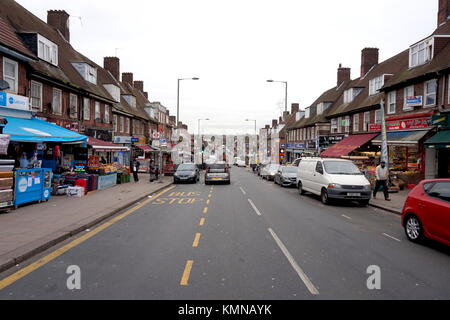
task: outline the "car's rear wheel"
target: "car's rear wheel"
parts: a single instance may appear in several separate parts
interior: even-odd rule
[[[304,195],[305,194],[305,190],[304,192],[302,184],[303,183],[299,182],[298,187],[299,193],[300,195]]]
[[[328,193],[324,188],[321,193],[321,200],[323,204],[328,205],[330,204],[330,201]]]
[[[418,217],[412,214],[406,218],[405,225],[405,232],[408,239],[412,242],[418,243],[422,241],[423,241],[424,237],[423,227],[421,222]]]

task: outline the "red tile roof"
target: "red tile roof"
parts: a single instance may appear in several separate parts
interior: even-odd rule
[[[26,56],[31,58],[35,58],[34,54],[25,46],[17,35],[4,20],[0,16],[0,44],[18,52]]]

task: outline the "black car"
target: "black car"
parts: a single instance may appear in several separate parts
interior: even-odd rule
[[[198,167],[194,164],[180,164],[174,174],[174,183],[186,182],[190,182],[197,183],[200,179],[200,175]]]

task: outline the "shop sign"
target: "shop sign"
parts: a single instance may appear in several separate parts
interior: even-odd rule
[[[420,129],[424,129],[429,128],[432,124],[431,117],[425,117],[423,118],[418,118],[403,120],[395,120],[386,122],[386,127],[388,131],[409,130]],[[374,132],[381,131],[381,124],[369,124],[369,131]]]
[[[288,143],[287,148],[291,149],[295,148],[295,144],[289,144]]]
[[[157,140],[153,140],[152,142],[152,146],[156,147],[160,147],[160,140],[159,139]]]
[[[152,134],[152,138],[155,140],[158,139],[159,140],[161,135],[160,134],[159,132],[155,132]]]
[[[21,96],[8,93],[4,92],[0,92],[0,107],[5,107],[13,109],[29,111],[30,110],[29,99],[28,97]]]
[[[139,141],[139,138],[131,138],[131,143],[139,143],[140,139]]]
[[[132,139],[131,137],[121,136],[117,136],[115,137],[114,138],[114,143],[119,144],[130,144],[132,143]]]
[[[432,116],[432,125],[437,126],[446,127],[450,127],[450,116],[447,114],[443,114],[445,115],[436,115]]]
[[[79,131],[80,133],[80,126],[78,122],[69,121],[65,120],[60,120],[58,119],[53,122],[53,123],[59,126],[64,128],[78,133]]]
[[[305,144],[295,144],[294,148],[299,149],[305,149]]]
[[[163,147],[167,147],[167,140],[163,139],[160,139],[160,146]]]
[[[423,104],[423,96],[410,96],[412,97],[407,97],[405,103],[405,107],[413,107],[422,106]]]
[[[316,149],[316,142],[314,141],[310,142],[307,142],[307,149]]]

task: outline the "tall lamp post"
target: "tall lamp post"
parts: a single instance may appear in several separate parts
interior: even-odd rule
[[[204,142],[203,140],[203,136],[201,135],[200,128],[200,122],[203,121],[210,121],[210,119],[208,118],[204,119],[198,119],[198,133],[201,138],[202,146],[202,168],[203,170],[204,163],[203,142]]]
[[[286,81],[267,80],[268,83],[284,83],[285,85],[285,110],[287,113],[288,109],[288,82]]]
[[[179,113],[180,95],[180,82],[183,81],[191,80],[196,81],[200,80],[199,78],[195,77],[193,78],[184,78],[178,79],[177,94],[177,111],[176,126],[178,129],[178,123],[180,122]]]

